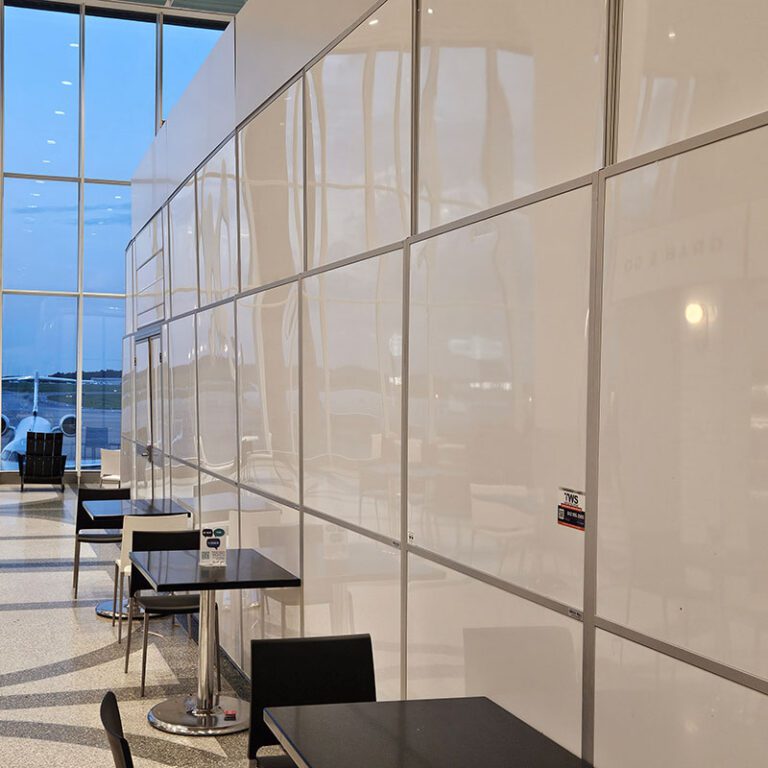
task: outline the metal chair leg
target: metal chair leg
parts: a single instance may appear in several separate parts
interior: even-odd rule
[[[119,571],[119,567],[117,563],[115,563],[114,584],[113,596],[112,617],[112,627],[116,626],[115,625],[117,613],[117,595],[118,587]],[[120,607],[122,613],[122,604]]]
[[[143,632],[142,668],[141,675],[141,681],[140,696],[143,698],[145,694],[145,686],[146,668],[147,652],[149,628],[149,612],[145,609],[144,613]]]
[[[131,649],[132,629],[133,615],[134,601],[132,597],[129,597],[128,616],[127,639],[124,671],[127,675],[128,671],[130,654]]]
[[[122,611],[123,604],[124,584],[124,571],[121,567],[120,572],[119,597],[118,602],[119,607],[118,620],[118,644],[121,644],[122,640],[123,609]]]
[[[73,582],[74,598],[77,599],[78,594],[79,572],[81,543],[76,533],[74,560]]]
[[[220,694],[222,689],[221,680],[221,657],[220,642],[219,619],[219,615],[218,604],[215,604],[215,632],[216,654],[217,679],[218,691]]]

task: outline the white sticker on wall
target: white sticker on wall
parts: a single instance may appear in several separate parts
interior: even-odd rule
[[[557,520],[558,524],[570,528],[583,531],[585,527],[585,495],[583,491],[579,491],[569,488],[561,487],[559,490],[559,499],[557,509]]]

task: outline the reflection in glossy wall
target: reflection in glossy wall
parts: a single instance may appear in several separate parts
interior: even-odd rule
[[[624,0],[621,50],[618,148],[619,160],[655,149],[768,109],[768,97],[764,85],[768,76],[768,50],[765,44],[765,31],[768,26],[768,5],[762,0],[731,0],[727,3],[703,3],[696,0]]]
[[[410,0],[389,0],[308,72],[308,154],[307,161],[308,209],[307,214],[309,267],[335,261],[402,240],[410,231],[411,6]]]
[[[417,545],[576,607],[583,602],[583,533],[557,524],[557,508],[561,488],[585,490],[587,324],[591,225],[591,187],[586,187],[414,245],[411,251],[410,360],[409,393],[409,528]]]
[[[575,753],[580,753],[582,630],[578,622],[477,580],[411,554],[409,560],[408,605],[408,697],[417,699],[441,697],[487,696]]]
[[[240,482],[295,503],[299,502],[299,472],[298,285],[294,283],[271,289],[237,301],[240,462]]]
[[[234,295],[238,290],[237,240],[237,194],[235,148],[235,141],[232,139],[207,162],[197,174],[197,202],[200,306],[204,306]],[[186,268],[189,269],[189,254],[184,254]]]
[[[188,316],[169,323],[169,351],[171,445],[170,450],[173,457],[189,461],[197,462],[198,456],[196,392],[197,383],[196,368],[195,317]]]
[[[103,184],[84,184],[83,254],[84,264],[83,268],[84,290],[96,292],[125,293],[124,250],[130,238],[131,196],[131,187]]]
[[[198,244],[195,205],[195,176],[182,186],[168,204],[171,308],[172,315],[176,316],[194,309],[198,307],[198,279],[197,252]]]
[[[304,503],[310,507],[371,530],[400,539],[400,466],[402,343],[402,251],[396,251],[303,280],[303,363]]]
[[[764,170],[768,161],[768,129],[764,128],[611,178],[607,186],[602,351],[598,604],[601,616],[756,675],[768,675],[768,663],[759,638],[764,630],[763,594],[768,572],[764,543],[768,538],[768,441],[768,340],[762,330],[768,323],[768,228],[768,201]]]
[[[235,374],[235,327],[234,304],[230,302],[201,312],[196,315],[197,337],[197,364],[200,449],[200,467],[230,480],[238,480],[237,453],[237,432]]]
[[[239,139],[240,163],[240,269],[242,290],[257,287],[298,273],[303,268],[303,215],[304,209],[302,80],[282,93],[242,129]]]
[[[604,71],[605,0],[562,0],[543,2],[532,0],[430,0],[428,12],[421,15],[421,79],[419,164],[420,200],[419,227],[421,231],[596,170],[602,165],[602,138]]]

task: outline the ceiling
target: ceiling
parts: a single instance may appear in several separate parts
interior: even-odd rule
[[[156,8],[161,7],[170,7],[176,9],[184,9],[207,13],[223,14],[233,16],[238,12],[245,3],[246,0],[115,0],[122,5],[130,4]]]

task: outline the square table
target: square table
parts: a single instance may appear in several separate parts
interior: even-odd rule
[[[231,589],[301,587],[300,579],[254,549],[227,549],[225,566],[200,566],[200,552],[196,550],[135,552],[130,555],[133,565],[157,592],[200,591],[200,601],[197,696],[175,696],[154,706],[148,714],[149,723],[157,729],[177,734],[210,736],[236,732],[249,729],[250,704],[240,699],[214,693],[215,631],[215,589]]]
[[[189,510],[168,498],[159,498],[157,499],[94,499],[83,502],[83,510],[95,521],[106,519],[122,518],[126,516],[163,516],[184,514],[190,516]],[[98,616],[109,619],[113,619],[113,602],[109,600],[103,600],[96,605],[95,611]],[[123,618],[127,618],[127,599],[121,607]]]
[[[299,768],[461,768],[587,768],[588,764],[535,729],[485,697],[280,707],[269,707],[264,710],[264,720],[283,748]]]

